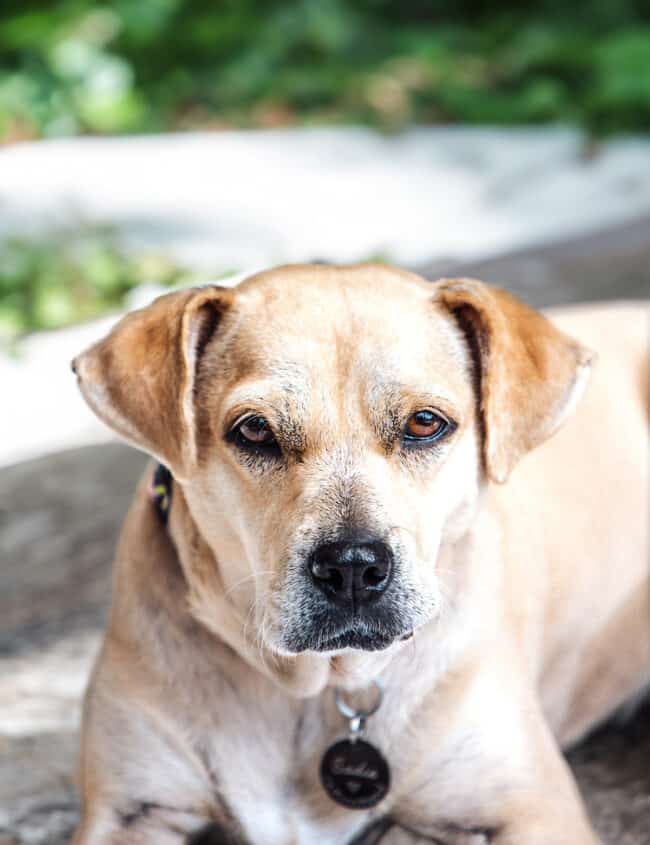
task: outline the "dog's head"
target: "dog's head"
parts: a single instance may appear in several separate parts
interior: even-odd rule
[[[94,411],[120,434],[167,465],[181,486],[195,523],[213,551],[223,586],[242,608],[264,644],[279,653],[384,648],[436,615],[441,605],[443,580],[437,566],[441,548],[456,542],[469,530],[485,480],[503,482],[519,458],[551,435],[569,413],[581,391],[590,355],[541,316],[498,289],[470,280],[444,280],[432,285],[410,274],[381,266],[338,267],[293,266],[261,274],[232,289],[209,287],[168,295],[122,320],[108,336],[74,361],[82,391]],[[208,575],[188,569],[188,579],[204,621],[210,617]]]

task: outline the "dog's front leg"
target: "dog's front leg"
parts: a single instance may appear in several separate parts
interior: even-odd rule
[[[536,801],[534,806],[524,805],[509,811],[507,818],[500,814],[499,826],[482,828],[453,824],[418,825],[418,829],[397,824],[389,829],[385,836],[381,838],[380,845],[599,845],[599,841],[589,826],[578,805],[566,806],[563,813],[561,807]]]
[[[539,713],[529,719],[526,729],[532,748],[527,764],[504,790],[502,809],[490,841],[491,845],[600,845],[600,841],[589,822],[573,776],[542,715]]]
[[[141,805],[126,815],[123,811],[107,810],[84,819],[77,830],[72,845],[242,845],[242,840],[234,833],[217,823],[206,824],[205,819],[190,813],[186,813],[149,805]]]
[[[458,722],[452,726],[455,738],[415,772],[413,783],[403,789],[404,799],[394,808],[393,817],[397,825],[422,837],[414,842],[461,843],[500,845],[599,845],[599,840],[589,823],[573,776],[546,722],[533,692],[508,690],[504,680],[505,697],[494,685],[492,673],[487,672],[484,683],[476,683],[480,694],[468,703]],[[395,843],[402,845],[401,834],[395,831]],[[387,845],[394,842],[387,835]]]
[[[395,823],[378,842],[381,845],[489,845],[490,839],[487,833],[469,829],[464,829],[457,826],[444,825],[436,830],[431,829],[427,830],[426,834],[400,825]]]
[[[493,773],[481,766],[480,777],[472,778],[468,783],[469,788],[481,791],[481,783],[485,784],[485,797],[481,802],[484,813],[482,826],[489,832],[489,845],[599,845],[599,840],[589,822],[572,774],[541,713],[534,703],[530,701],[530,706],[522,709],[526,714],[526,722],[513,730],[513,745],[505,748],[503,759],[492,761]],[[514,750],[520,742],[519,751]]]
[[[93,811],[85,815],[80,824],[72,841],[72,845],[186,845],[205,825],[205,821],[193,816],[147,805],[141,805],[126,813],[121,809],[106,808],[100,811]]]
[[[600,841],[586,819],[578,802],[543,800],[541,795],[533,804],[523,803],[511,813],[508,819],[489,841],[493,845],[600,845]],[[549,782],[549,791],[555,787]]]
[[[373,823],[356,836],[348,845],[489,845],[489,837],[486,833],[473,829],[463,828],[456,825],[445,824],[438,828],[436,832],[430,829],[425,833],[411,828],[402,823],[398,823],[388,816]]]

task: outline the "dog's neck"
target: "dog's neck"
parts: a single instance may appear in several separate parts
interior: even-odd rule
[[[407,655],[413,647],[413,643],[397,641],[383,651],[369,652],[349,649],[334,656],[308,652],[292,656],[282,656],[261,643],[251,625],[247,624],[251,608],[238,607],[223,580],[219,565],[218,550],[212,548],[198,529],[180,485],[175,485],[173,503],[166,528],[175,546],[188,587],[189,611],[196,620],[227,645],[255,671],[269,678],[283,689],[290,697],[305,698],[317,695],[330,685],[350,690],[366,688],[403,654]],[[433,622],[416,634],[416,640],[428,636],[440,637],[439,623]],[[442,655],[438,674],[447,670],[447,657]]]

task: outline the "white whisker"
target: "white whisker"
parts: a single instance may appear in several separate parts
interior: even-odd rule
[[[246,582],[250,580],[254,580],[259,577],[263,577],[274,574],[274,570],[263,570],[259,572],[254,572],[249,574],[245,576],[234,584],[229,587],[224,594],[224,598],[226,598],[237,588]]]

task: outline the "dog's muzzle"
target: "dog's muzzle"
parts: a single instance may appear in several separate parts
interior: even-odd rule
[[[299,591],[301,595],[298,605],[301,609],[300,617],[294,620],[286,639],[286,645],[293,652],[308,650],[329,651],[351,648],[371,651],[383,649],[407,632],[400,612],[401,602],[393,600],[392,590],[396,577],[397,565],[392,548],[384,541],[363,535],[320,544],[311,551],[305,560]]]

